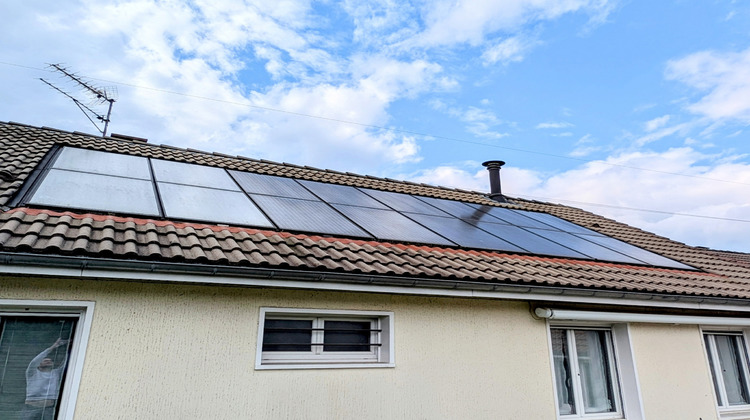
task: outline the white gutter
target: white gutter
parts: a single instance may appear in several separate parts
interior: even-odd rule
[[[545,308],[536,308],[535,313],[538,317],[551,320],[572,321],[590,321],[620,323],[650,323],[673,324],[683,324],[713,326],[727,326],[750,327],[750,318],[714,317],[653,314],[639,313],[605,312],[551,309]]]
[[[621,306],[631,306],[741,312],[750,313],[750,299],[735,299],[712,297],[572,288],[473,281],[432,279],[426,278],[334,272],[326,272],[258,267],[215,266],[198,264],[155,262],[12,253],[0,253],[0,274],[45,277],[201,284],[254,287],[376,293],[471,298],[515,300],[531,302],[561,302]]]

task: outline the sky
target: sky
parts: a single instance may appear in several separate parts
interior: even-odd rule
[[[738,1],[702,0],[625,1],[607,0],[338,1],[184,0],[27,0],[0,2],[0,115],[0,120],[97,134],[99,129],[70,100],[38,79],[45,79],[103,115],[108,109],[48,65],[61,64],[90,84],[116,95],[108,132],[148,138],[149,142],[485,192],[490,188],[483,160],[504,160],[502,187],[505,195],[576,206],[688,244],[750,253],[750,3]]]

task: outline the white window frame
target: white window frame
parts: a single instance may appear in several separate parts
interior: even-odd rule
[[[357,368],[394,367],[393,312],[375,311],[340,310],[328,310],[289,308],[278,308],[262,307],[260,310],[255,368],[259,370],[278,369]],[[313,331],[311,351],[283,351],[263,352],[264,326],[267,319],[311,320],[313,328],[323,328],[325,321],[352,321],[356,322],[369,321],[373,330],[381,330],[371,332],[371,343],[379,343],[381,346],[371,346],[369,351],[336,352],[324,351],[323,346],[323,331]]]
[[[629,324],[615,324],[596,322],[583,322],[557,321],[547,320],[547,335],[556,417],[561,420],[584,419],[596,420],[603,419],[614,419],[643,420],[645,416],[641,402],[640,389],[632,346],[630,340]],[[561,414],[559,408],[554,357],[552,343],[551,329],[576,330],[603,330],[608,331],[607,349],[609,357],[610,376],[614,382],[615,396],[617,408],[615,412],[586,414],[582,413],[567,415]],[[570,357],[571,368],[573,372],[578,372],[578,363],[575,348],[569,337],[572,333],[567,333],[566,338],[572,353]],[[574,390],[577,407],[583,407],[581,391],[579,385],[574,385]]]
[[[23,317],[73,317],[77,318],[73,341],[70,345],[70,354],[61,394],[58,399],[59,408],[56,420],[70,420],[74,418],[76,404],[87,346],[91,329],[94,306],[94,302],[82,301],[17,300],[0,299],[0,317],[14,316]]]
[[[709,371],[711,375],[712,388],[719,418],[723,420],[732,420],[747,419],[750,415],[750,404],[738,405],[719,404],[719,401],[726,402],[726,394],[723,376],[718,377],[714,375],[721,375],[719,358],[716,348],[714,339],[710,337],[709,342],[710,349],[704,348]],[[726,335],[739,336],[742,340],[743,353],[740,355],[744,362],[742,368],[747,379],[744,385],[750,393],[750,347],[748,347],[750,335],[750,328],[737,329],[739,328],[705,326],[701,328],[702,341],[705,348],[706,344],[705,336]],[[719,395],[715,395],[718,387]],[[710,368],[714,365],[714,369]]]

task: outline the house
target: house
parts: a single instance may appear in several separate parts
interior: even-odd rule
[[[0,418],[117,419],[612,419],[697,420],[750,418],[750,373],[747,368],[750,318],[750,255],[691,247],[573,207],[439,187],[157,145],[128,136],[99,137],[13,123],[0,123]]]

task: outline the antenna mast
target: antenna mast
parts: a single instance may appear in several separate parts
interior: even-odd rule
[[[62,94],[71,99],[104,137],[106,136],[113,106],[115,100],[116,93],[113,88],[104,89],[102,88],[96,88],[75,74],[70,72],[60,64],[48,64],[54,71],[58,72],[71,81],[86,94],[93,98],[88,106],[69,93],[56,86],[41,77],[40,80]],[[103,104],[108,102],[108,109],[105,116],[95,111],[90,107],[97,105]],[[103,129],[93,120],[95,119],[104,123]]]

